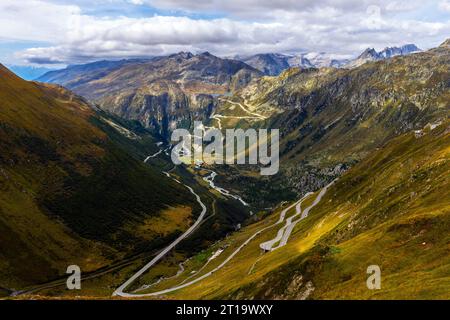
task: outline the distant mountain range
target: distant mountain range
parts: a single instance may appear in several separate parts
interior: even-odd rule
[[[412,44],[408,44],[401,47],[387,47],[383,50],[379,52],[372,48],[368,48],[359,56],[355,59],[350,61],[343,66],[348,68],[356,67],[370,61],[377,61],[391,58],[397,56],[402,56],[423,51],[416,46],[417,45]]]
[[[238,59],[259,70],[266,75],[274,76],[279,74],[286,69],[293,67],[311,68],[315,66],[307,59],[303,56],[299,55],[289,55],[277,53],[267,53],[265,54],[258,54],[243,58],[236,57]]]
[[[162,57],[113,61],[100,61],[87,64],[70,66],[65,69],[47,72],[36,80],[42,82],[55,83],[63,86],[99,105],[103,109],[130,120],[138,120],[146,127],[167,138],[172,129],[181,126],[189,126],[193,119],[208,118],[212,113],[216,102],[214,96],[225,94],[231,94],[244,87],[253,80],[265,75],[275,76],[287,69],[297,67],[302,69],[326,67],[343,68],[353,68],[369,61],[376,61],[420,51],[414,44],[398,47],[389,47],[378,53],[373,49],[367,49],[354,60],[343,59],[335,55],[324,53],[282,54],[276,53],[258,54],[248,57],[236,57],[236,59],[226,59],[217,57],[207,52],[195,55],[189,52],[182,52]]]
[[[330,67],[339,68],[343,67],[348,68],[358,66],[369,61],[376,61],[386,59],[400,55],[405,55],[421,51],[415,44],[408,44],[401,47],[387,47],[383,50],[378,52],[370,48],[366,49],[362,54],[355,59],[345,59],[333,54],[321,52],[320,53],[314,52],[295,54],[286,54],[272,53],[258,54],[246,57],[235,57],[238,59],[261,71],[266,75],[277,75],[286,69],[291,67],[312,68]]]
[[[317,68],[326,67],[330,67],[339,68],[346,64],[350,60],[346,58],[342,58],[342,57],[343,56],[330,53],[322,52],[310,52],[303,55]]]
[[[41,76],[35,78],[36,80],[41,82],[62,84],[66,85],[68,83],[75,83],[74,79],[79,79],[80,82],[92,81],[98,79],[107,74],[126,65],[136,63],[143,63],[151,59],[122,59],[124,60],[111,61],[105,60],[79,65],[71,65],[63,69],[53,70],[41,75]]]
[[[344,58],[335,54],[323,52],[311,52],[295,54],[269,53],[262,53],[249,56],[236,56],[231,59],[241,61],[267,75],[274,76],[291,67],[311,68],[332,67],[338,68],[345,67],[354,67],[369,61],[376,61],[390,58],[400,55],[405,55],[422,51],[415,44],[408,44],[400,47],[387,47],[379,52],[372,48],[368,48],[356,58],[352,59]],[[92,80],[99,78],[116,69],[129,64],[143,63],[151,61],[153,59],[160,59],[165,57],[155,57],[146,59],[126,59],[114,61],[104,60],[81,65],[73,65],[66,68],[57,70],[30,66],[9,66],[16,74],[27,80],[36,80],[44,82],[55,83],[64,83],[73,80],[78,75],[82,75],[88,72]],[[187,55],[195,56],[191,53],[183,53]],[[82,82],[89,80],[83,77]]]
[[[189,52],[181,52],[173,55],[145,60],[102,61],[84,65],[72,66],[62,70],[49,72],[36,80],[43,82],[56,83],[66,87],[98,104],[103,109],[130,120],[138,120],[145,126],[152,129],[166,138],[171,130],[177,127],[188,124],[194,115],[193,110],[199,115],[212,113],[213,97],[218,95],[230,93],[241,88],[246,85],[253,79],[262,76],[261,72],[241,61],[219,58],[207,52],[195,55]]]
[[[33,80],[51,71],[56,70],[54,69],[42,67],[29,66],[15,65],[7,65],[7,67],[17,75],[23,79],[26,80]]]
[[[377,61],[387,59],[401,55],[405,55],[423,51],[413,44],[407,44],[400,47],[387,47],[379,52],[372,48],[368,48],[357,57],[353,59],[345,58],[339,55],[323,52],[311,52],[295,54],[267,53],[262,53],[244,57],[236,55],[235,59],[242,61],[268,75],[278,75],[283,71],[291,67],[312,68],[330,67],[339,68],[343,67],[346,68],[358,66],[366,62],[373,61]]]
[[[347,59],[337,58],[337,55],[320,52],[308,52],[310,53],[292,54],[268,53],[255,55],[246,57],[235,57],[238,59],[261,71],[266,75],[274,76],[291,67],[309,68],[332,67],[339,68],[350,61]]]

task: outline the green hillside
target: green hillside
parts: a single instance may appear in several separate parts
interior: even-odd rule
[[[167,241],[180,231],[174,227],[163,237],[140,237],[133,232],[145,220],[157,217],[170,208],[185,206],[192,207],[192,214],[196,214],[197,205],[191,194],[184,188],[143,163],[137,149],[142,153],[155,150],[154,141],[151,137],[126,138],[104,122],[101,115],[97,113],[82,99],[60,87],[23,81],[1,65],[0,73],[0,207],[0,287],[10,290],[47,281],[65,273],[68,264],[79,264],[84,271],[90,271],[106,265],[112,261],[143,250],[150,250]]]

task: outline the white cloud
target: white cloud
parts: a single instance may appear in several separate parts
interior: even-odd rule
[[[144,0],[126,0],[130,3],[136,5],[143,5],[145,3]]]
[[[444,0],[439,3],[439,7],[442,11],[443,10],[447,12],[450,12],[450,0]]]
[[[377,6],[384,11],[409,11],[423,5],[423,1],[419,0],[321,0],[223,0],[212,0],[208,1],[190,0],[139,0],[140,4],[145,4],[162,9],[180,10],[190,12],[223,12],[231,16],[237,17],[260,18],[274,18],[274,11],[295,12],[308,12],[312,10],[323,8],[333,8],[340,11],[364,13],[369,6]]]
[[[84,14],[78,6],[57,4],[39,0],[26,0],[20,1],[2,0],[0,6],[0,37],[30,40],[48,41],[52,43],[51,47],[31,48],[17,54],[26,61],[37,63],[71,63],[113,58],[137,57],[167,54],[183,50],[197,52],[206,50],[219,55],[249,54],[264,52],[323,51],[339,54],[357,54],[368,46],[380,49],[386,46],[399,45],[413,42],[422,47],[430,47],[439,43],[450,33],[450,22],[428,22],[396,17],[397,13],[414,9],[415,0],[397,1],[388,8],[382,7],[376,10],[367,10],[374,7],[373,1],[342,0],[333,6],[329,0],[322,0],[320,6],[314,1],[283,1],[274,6],[273,1],[237,0],[207,2],[187,0],[182,2],[186,9],[199,11],[216,9],[234,14],[220,19],[197,19],[180,16],[153,16],[145,18],[127,17],[96,17]],[[264,18],[256,19],[241,19],[236,16],[250,15],[266,11]],[[181,3],[177,0],[165,0],[163,5],[169,8]],[[138,4],[146,0],[127,0]],[[152,1],[153,5],[164,6],[156,1]],[[115,3],[120,0],[107,0]]]
[[[0,0],[0,38],[6,39],[21,40],[46,41],[60,41],[64,39],[65,34],[75,18],[81,14],[80,8],[72,5],[60,5],[43,1],[35,0],[23,0],[19,1],[13,0]]]

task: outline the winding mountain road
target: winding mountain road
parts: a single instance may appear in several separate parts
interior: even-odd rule
[[[268,118],[267,117],[257,113],[249,111],[248,109],[244,107],[244,105],[238,102],[235,102],[228,99],[223,98],[219,98],[220,101],[224,101],[233,105],[235,105],[239,106],[242,110],[248,114],[250,115],[246,116],[229,116],[218,114],[213,114],[210,118],[215,120],[218,122],[218,126],[219,130],[222,130],[222,126],[221,119],[237,119],[258,120],[265,120]]]
[[[252,235],[234,251],[220,264],[210,271],[192,280],[185,282],[188,278],[178,285],[167,289],[145,294],[133,293],[127,293],[123,291],[143,274],[160,260],[179,243],[193,232],[201,223],[207,211],[206,207],[197,193],[192,188],[173,177],[167,171],[162,173],[188,188],[202,208],[202,212],[194,224],[171,244],[165,248],[154,258],[118,288],[114,291],[113,296],[117,296],[133,298],[157,296],[173,292],[192,285],[207,278],[225,266],[236,255],[255,238],[263,232],[282,223],[288,211],[295,206],[296,208],[296,213],[287,219],[285,225],[278,231],[277,236],[273,239],[260,244],[261,249],[265,251],[272,251],[285,245],[287,242],[296,224],[308,216],[311,209],[315,207],[321,200],[329,188],[336,180],[333,181],[321,190],[311,205],[302,212],[301,205],[304,200],[313,193],[307,193],[299,200],[281,211],[279,219],[274,223],[257,231]],[[211,184],[216,173],[212,171],[212,175],[206,180]],[[301,214],[299,219],[293,221],[293,219]],[[273,247],[276,243],[280,243],[277,247]]]
[[[220,193],[225,196],[230,197],[240,202],[245,206],[249,206],[249,204],[244,201],[240,196],[232,194],[227,190],[223,188],[216,186],[214,182],[214,178],[218,175],[215,171],[202,168],[202,169],[211,173],[207,176],[203,178],[203,180],[209,183],[210,187],[214,189]]]
[[[180,263],[179,264],[179,269],[175,275],[167,277],[161,277],[156,281],[153,283],[148,285],[144,285],[140,288],[137,289],[133,291],[133,293],[137,293],[148,289],[151,287],[156,285],[163,281],[172,279],[176,278],[181,275],[184,271],[184,262]]]
[[[302,214],[301,211],[301,206],[302,200],[298,204],[296,209],[296,214],[292,216],[287,219],[284,231],[281,239],[278,246],[271,248],[271,250],[275,250],[287,244],[287,242],[296,224],[308,216],[311,209],[315,207],[321,200],[323,196],[324,196],[328,189],[336,181],[332,181],[332,182],[323,188],[317,196],[311,205],[305,209]],[[293,222],[292,220],[301,213],[302,216]],[[308,193],[301,199],[305,199],[309,195],[313,193]]]
[[[214,119],[218,122],[218,129],[221,130],[222,130],[222,126],[221,122],[220,115],[213,115],[209,118]]]
[[[307,194],[299,200],[290,206],[286,208],[281,211],[279,220],[273,224],[269,226],[265,227],[261,229],[256,232],[251,236],[242,244],[225,259],[221,264],[210,271],[188,282],[182,283],[181,284],[167,289],[145,294],[126,294],[123,296],[132,297],[148,297],[161,295],[176,291],[185,288],[205,279],[212,275],[216,272],[222,268],[236,255],[256,237],[263,232],[273,227],[282,223],[288,210],[295,206],[297,206],[296,210],[299,215],[301,211],[300,203],[310,194]],[[292,220],[288,227],[292,226],[287,236],[283,232],[282,241],[288,242],[287,241],[292,230],[296,223],[302,219],[308,216],[309,211],[316,205],[319,203],[329,187],[334,183],[334,181],[323,188],[319,194],[314,201],[312,205],[307,208],[303,213],[300,219],[292,223]],[[274,250],[270,247],[270,249]]]
[[[163,152],[163,151],[161,148],[159,151],[154,154],[147,157],[144,161],[144,163],[147,163],[149,159],[150,160],[152,158],[154,158]]]
[[[223,98],[219,98],[220,101],[224,101],[230,103],[230,104],[239,106],[243,111],[252,116],[253,116],[252,118],[263,120],[267,119],[267,117],[257,113],[249,111],[248,109],[244,107],[244,105],[238,102],[235,102],[231,100]],[[238,118],[240,117],[235,117]]]
[[[202,201],[200,197],[189,185],[183,184],[195,197],[197,201],[201,206],[202,210],[198,218],[193,225],[174,241],[169,245],[165,248],[155,257],[148,263],[118,288],[114,291],[113,296],[131,297],[135,297],[144,296],[144,295],[129,293],[124,292],[124,290],[149,269],[159,261],[177,245],[184,239],[190,235],[198,226],[202,221],[207,211],[207,209],[205,205]],[[182,184],[179,180],[173,178],[176,182]],[[163,173],[170,177],[170,174],[166,172]]]
[[[282,240],[285,234],[286,229],[292,224],[292,219],[297,216],[301,214],[301,204],[308,196],[312,194],[311,192],[310,192],[306,194],[299,200],[283,210],[280,215],[280,219],[278,220],[276,224],[281,224],[284,220],[286,214],[291,208],[295,206],[296,208],[296,212],[293,216],[289,217],[286,221],[286,223],[283,227],[279,229],[277,234],[275,238],[271,240],[264,242],[260,244],[260,248],[266,251],[271,251],[274,245]]]

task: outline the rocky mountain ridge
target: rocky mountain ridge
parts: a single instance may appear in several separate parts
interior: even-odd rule
[[[387,47],[378,53],[374,48],[368,48],[355,59],[350,61],[342,66],[344,67],[351,68],[359,66],[367,62],[376,61],[387,59],[397,56],[403,56],[423,51],[416,46],[417,45],[411,44],[407,44],[400,47]]]
[[[295,54],[288,54],[272,53],[258,54],[246,57],[236,58],[254,67],[267,75],[272,76],[278,75],[283,71],[291,67],[312,68],[332,67],[337,68],[349,68],[358,66],[366,62],[387,59],[400,55],[406,55],[422,51],[416,45],[412,44],[407,44],[400,47],[387,47],[379,52],[372,48],[368,48],[355,59],[343,58],[337,55],[323,52],[310,52]]]
[[[158,57],[148,60],[125,60],[117,62],[103,62],[82,66],[72,67],[50,73],[39,78],[38,81],[46,81],[62,85],[87,98],[104,110],[108,111],[126,119],[140,121],[145,127],[149,128],[166,139],[170,131],[177,127],[189,126],[193,118],[210,114],[214,105],[214,96],[227,94],[245,86],[253,79],[262,76],[261,72],[240,61],[219,58],[207,52],[195,55],[186,51],[165,57]]]

